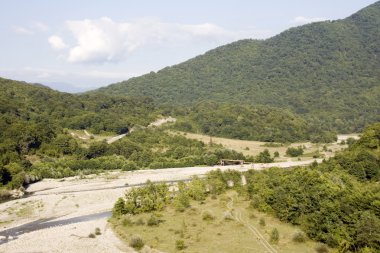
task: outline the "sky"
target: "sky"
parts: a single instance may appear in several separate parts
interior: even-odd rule
[[[251,0],[202,0],[182,1],[168,0],[154,1],[142,0],[138,1],[120,0],[68,0],[60,1],[38,0],[0,0],[0,7],[2,11],[0,18],[0,76],[11,79],[44,84],[59,90],[69,92],[79,92],[96,88],[118,82],[185,61],[216,47],[241,39],[267,39],[289,28],[317,21],[342,19],[375,2],[375,0],[294,0],[290,1],[270,0],[263,1]]]

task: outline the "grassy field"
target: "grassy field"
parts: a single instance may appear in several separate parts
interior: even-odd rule
[[[188,138],[198,140],[208,144],[211,142],[215,144],[221,144],[226,148],[241,152],[245,155],[250,155],[254,156],[258,154],[266,149],[273,155],[274,152],[279,151],[280,157],[275,159],[277,161],[298,160],[298,158],[291,158],[286,156],[286,151],[288,147],[293,147],[304,146],[304,155],[300,156],[300,160],[311,159],[318,151],[321,158],[326,157],[330,157],[335,154],[335,152],[339,151],[347,147],[346,145],[341,145],[337,143],[333,143],[319,144],[307,142],[295,143],[273,143],[254,141],[241,140],[215,137],[199,134],[190,133],[186,132],[171,132],[174,134],[180,134]],[[322,148],[326,146],[325,150]]]
[[[175,211],[172,207],[167,207],[165,211],[155,214],[160,221],[159,225],[148,226],[147,223],[152,214],[143,214],[117,219],[112,218],[111,222],[116,233],[124,240],[128,242],[136,235],[140,236],[146,244],[155,249],[165,252],[176,252],[199,253],[205,252],[212,253],[233,253],[237,252],[242,253],[254,252],[285,253],[301,253],[315,252],[316,243],[310,240],[300,243],[293,242],[292,238],[299,230],[298,228],[282,222],[268,215],[259,212],[249,207],[249,202],[237,196],[237,193],[231,191],[214,199],[210,197],[202,203],[196,202],[192,202],[192,206],[184,212]],[[271,232],[275,227],[279,232],[279,239],[278,243],[270,243],[270,236]],[[185,249],[179,250],[177,246],[183,243]],[[260,225],[263,219],[266,225]]]

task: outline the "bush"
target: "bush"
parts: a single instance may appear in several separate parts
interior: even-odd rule
[[[302,155],[304,151],[302,147],[300,146],[296,148],[292,147],[289,147],[286,151],[286,153],[288,156],[295,157]]]
[[[0,201],[7,200],[11,198],[11,194],[10,191],[4,188],[0,188]]]
[[[126,160],[122,167],[122,170],[125,171],[137,170],[138,168],[137,164],[135,162],[127,160],[127,162]]]
[[[271,163],[275,160],[272,158],[271,158],[270,154],[268,150],[269,149],[265,149],[264,151],[259,153],[255,158],[254,161],[257,163]]]
[[[95,234],[91,233],[87,236],[90,238],[95,238],[96,237]]]
[[[125,204],[125,200],[124,202],[123,198],[119,198],[116,202],[113,208],[112,213],[114,217],[117,217],[122,215],[126,213]]]
[[[95,230],[95,235],[101,235],[101,231],[100,228],[97,227]]]
[[[183,240],[176,240],[176,249],[178,250],[182,250],[186,248],[185,243]]]
[[[139,226],[144,225],[145,225],[145,223],[143,219],[143,218],[140,217],[136,222],[135,224]]]
[[[147,225],[150,226],[155,226],[159,225],[160,221],[155,215],[151,215],[149,219],[147,221]]]
[[[260,218],[259,223],[261,226],[266,226],[266,223],[264,218]]]
[[[137,250],[139,250],[143,248],[145,244],[143,240],[140,236],[137,235],[133,235],[130,241],[129,245],[133,248]]]
[[[272,244],[273,243],[277,244],[279,240],[279,233],[277,229],[278,228],[274,228],[271,232],[270,240]]]
[[[173,205],[174,205],[176,211],[183,212],[189,207],[190,207],[190,197],[186,194],[188,193],[183,192],[179,192],[175,197],[173,201]]]
[[[306,236],[303,232],[299,231],[300,232],[296,232],[293,236],[292,239],[293,241],[298,243],[302,243],[306,241]]]
[[[133,223],[129,217],[124,217],[122,220],[122,224],[124,227],[128,226],[133,225]]]
[[[315,251],[318,253],[327,253],[329,252],[328,247],[324,244],[320,243],[316,246]]]
[[[202,215],[202,219],[206,221],[210,221],[215,219],[215,218],[211,212],[209,211],[204,211]]]

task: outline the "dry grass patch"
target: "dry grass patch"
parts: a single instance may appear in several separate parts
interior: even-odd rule
[[[210,140],[215,144],[222,144],[225,148],[230,149],[243,153],[244,155],[248,155],[255,156],[262,152],[267,148],[272,156],[273,156],[275,152],[278,152],[280,156],[275,160],[276,162],[285,161],[289,159],[294,160],[298,160],[292,158],[286,157],[286,149],[289,147],[294,147],[303,146],[305,155],[302,156],[301,160],[307,160],[311,158],[319,152],[319,155],[323,158],[324,156],[329,157],[338,151],[347,146],[336,143],[332,143],[326,144],[329,150],[332,150],[332,152],[327,152],[322,150],[323,144],[316,144],[308,142],[296,143],[289,143],[285,144],[281,143],[275,143],[255,141],[232,139],[217,137],[213,137],[205,135],[185,132],[175,131],[171,131],[168,133],[175,134],[179,134],[184,136],[190,139],[200,140],[206,144],[210,144]]]
[[[222,251],[226,253],[232,253],[237,252],[246,253],[254,251],[257,252],[266,252],[265,248],[260,241],[245,224],[246,223],[258,229],[268,242],[270,239],[271,233],[274,229],[278,230],[279,237],[277,242],[273,246],[278,252],[291,253],[315,253],[316,243],[309,240],[302,243],[293,241],[293,235],[300,230],[296,227],[283,223],[272,217],[252,209],[249,202],[239,197],[233,192],[228,192],[227,194],[220,196],[216,199],[209,198],[202,204],[196,201],[191,202],[191,207],[182,212],[177,212],[173,207],[168,207],[162,212],[154,215],[159,217],[160,223],[150,227],[146,222],[142,224],[138,221],[148,221],[153,214],[142,214],[131,216],[125,216],[119,219],[112,218],[111,223],[117,234],[127,242],[130,241],[133,235],[139,235],[146,245],[152,248],[165,252],[177,252],[181,251],[189,253],[201,252],[218,253]],[[258,225],[259,220],[255,217],[263,217],[266,222],[266,226],[262,227]],[[235,218],[239,212],[244,223],[238,222]],[[233,197],[233,210],[226,206]],[[226,220],[226,213],[230,214]]]

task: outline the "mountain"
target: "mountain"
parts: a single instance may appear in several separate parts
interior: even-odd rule
[[[288,109],[319,126],[343,132],[358,131],[370,123],[380,121],[380,4],[379,1],[342,20],[319,22],[293,28],[267,40],[243,40],[220,47],[180,64],[154,72],[100,89],[95,92],[110,94],[126,94],[130,96],[151,96],[158,104],[193,105],[203,101],[229,102],[233,104],[266,105]]]
[[[62,92],[75,93],[79,93],[84,92],[89,90],[89,88],[85,88],[76,86],[72,84],[63,82],[48,82],[44,84],[54,89]]]
[[[37,85],[0,78],[0,166],[15,161],[23,160],[26,155],[34,154],[39,149],[53,141],[56,136],[65,133],[64,128],[79,129],[87,129],[94,133],[108,132],[123,133],[128,132],[129,128],[136,124],[143,125],[147,125],[155,118],[153,100],[145,98],[110,97],[106,95],[97,94],[89,95],[75,95],[56,91],[41,85]]]
[[[155,106],[152,99],[144,97],[128,97],[112,96],[101,94],[81,94],[77,95],[59,92],[39,84],[32,84],[0,78],[0,201],[11,197],[7,189],[16,189],[22,186],[43,178],[53,178],[70,176],[82,174],[97,173],[104,170],[117,169],[129,170],[139,168],[188,167],[199,165],[215,165],[221,158],[247,160],[243,154],[217,146],[209,146],[199,141],[188,139],[183,136],[170,134],[161,129],[136,127],[134,132],[115,142],[108,144],[103,138],[108,134],[125,134],[134,125],[145,126],[157,119],[161,109]],[[72,130],[81,130],[86,129],[93,134],[103,134],[90,137],[84,142],[77,138]]]
[[[130,127],[136,124],[145,125],[149,124],[155,117],[151,115],[155,108],[151,99],[143,97],[134,97],[134,98],[96,94],[82,94],[78,95],[60,92],[39,84],[30,84],[23,82],[0,78],[0,113],[1,125],[6,124],[12,125],[18,122],[38,122],[45,121],[61,127],[65,127],[79,129],[89,129],[96,133],[106,131],[120,133],[125,131]],[[140,117],[143,113],[145,117]]]

